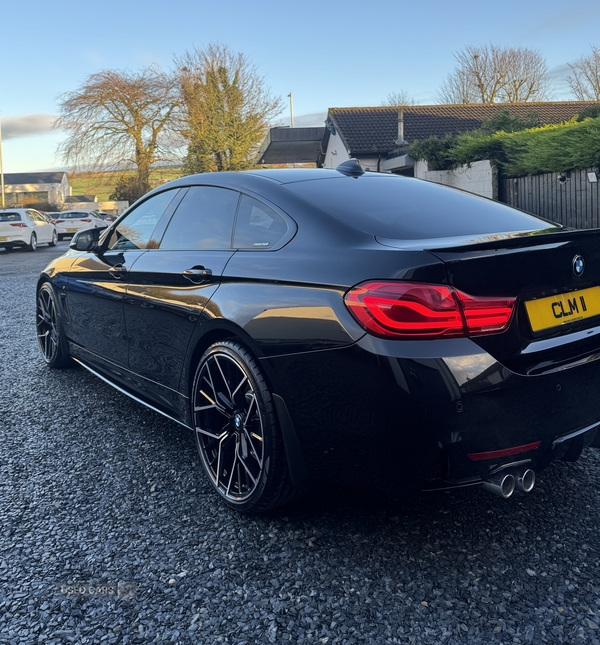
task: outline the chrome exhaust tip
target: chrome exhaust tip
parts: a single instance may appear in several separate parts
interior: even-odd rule
[[[486,480],[483,481],[483,488],[504,498],[509,498],[514,492],[516,484],[514,475],[510,473],[502,472],[489,476]]]
[[[521,491],[527,493],[531,492],[534,487],[536,478],[535,473],[532,469],[526,469],[516,473],[516,488]]]

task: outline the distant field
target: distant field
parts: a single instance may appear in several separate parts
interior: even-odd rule
[[[117,181],[121,176],[133,174],[126,171],[117,171],[113,172],[96,173],[98,172],[72,174],[68,176],[73,195],[96,195],[98,201],[108,201],[115,188]],[[151,176],[152,188],[170,180],[181,176],[181,171],[177,168],[170,168],[166,169],[157,169],[152,171]]]

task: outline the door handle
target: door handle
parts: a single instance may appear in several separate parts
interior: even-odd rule
[[[211,277],[212,277],[212,270],[206,268],[202,266],[197,266],[190,269],[184,270],[183,273],[184,277],[195,283],[201,282]]]
[[[114,266],[111,266],[108,270],[112,277],[116,279],[121,279],[126,272],[126,270],[125,266],[121,264],[118,264]]]

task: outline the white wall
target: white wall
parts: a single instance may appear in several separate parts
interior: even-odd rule
[[[128,201],[91,202],[87,202],[69,202],[64,210],[82,210],[89,211],[96,210],[119,216],[129,205]]]
[[[340,136],[336,130],[336,134],[330,134],[323,164],[323,168],[335,168],[342,163],[350,159],[350,157]]]
[[[5,184],[5,193],[25,193],[48,192],[48,203],[59,205],[63,204],[66,197],[71,195],[71,187],[65,173],[61,183],[43,184]]]
[[[455,170],[428,170],[428,162],[420,161],[415,162],[415,177],[467,191],[475,194],[494,199],[498,199],[498,173],[497,168],[489,159],[462,166]]]

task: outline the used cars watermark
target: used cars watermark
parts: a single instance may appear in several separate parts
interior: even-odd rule
[[[94,597],[135,598],[137,595],[137,583],[133,582],[110,582],[106,583],[100,582],[67,582],[56,584],[56,593],[62,596],[69,597],[83,597],[90,598]]]

